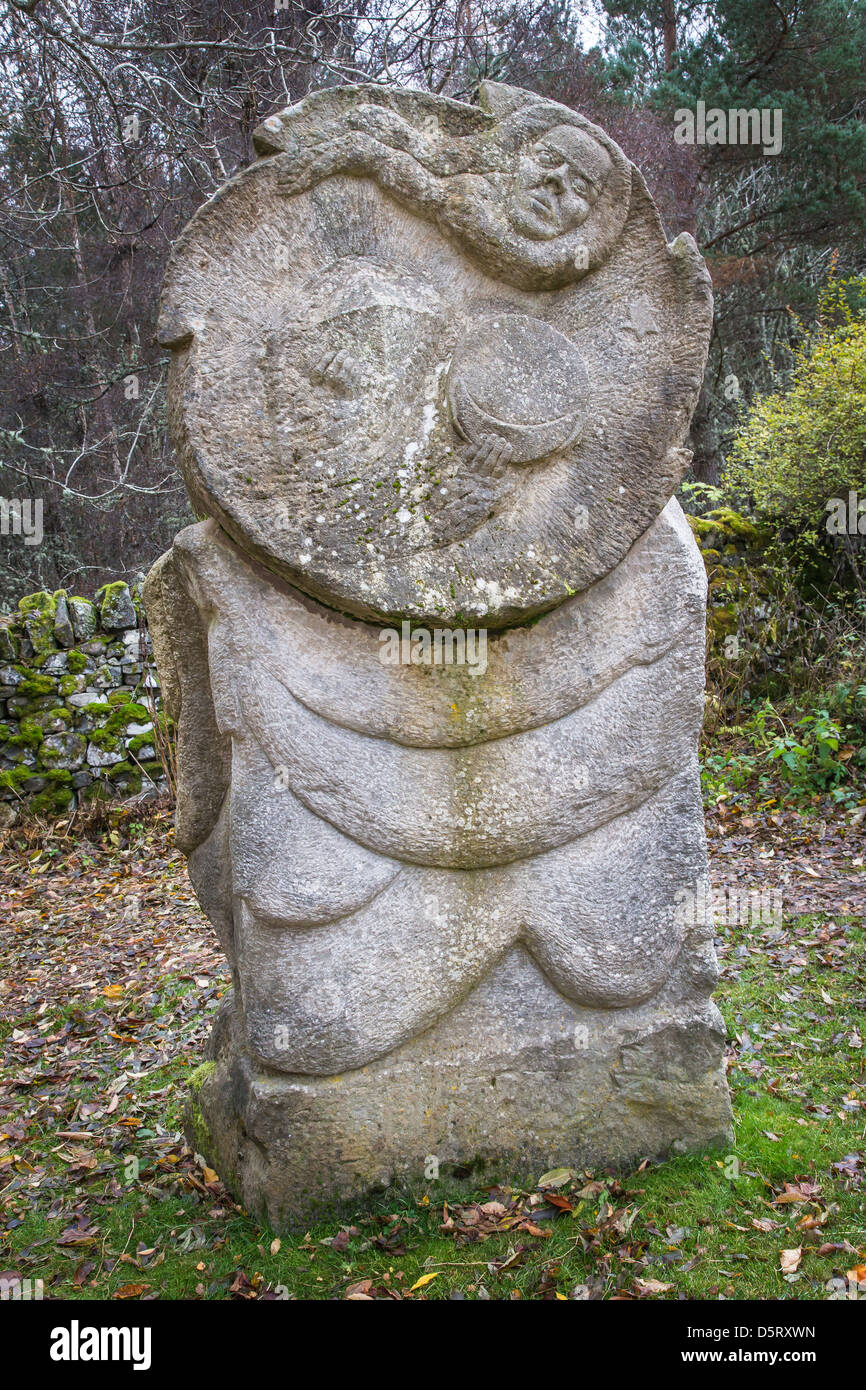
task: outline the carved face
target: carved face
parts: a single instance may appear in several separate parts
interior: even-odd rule
[[[552,129],[539,139],[521,156],[516,183],[511,198],[509,210],[511,223],[519,233],[533,240],[550,240],[576,228],[586,220],[599,197],[612,168],[612,162],[606,150],[593,138],[573,126],[562,125]]]

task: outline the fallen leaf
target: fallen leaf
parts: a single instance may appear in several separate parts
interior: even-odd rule
[[[428,1285],[430,1283],[438,1276],[439,1272],[430,1272],[420,1277],[411,1287],[409,1292],[413,1292]]]
[[[543,1175],[538,1181],[538,1189],[551,1188],[555,1189],[563,1186],[571,1180],[574,1176],[574,1170],[565,1167],[561,1167],[549,1171]]]
[[[368,1278],[348,1286],[344,1295],[344,1300],[355,1301],[374,1301],[370,1291],[373,1283],[372,1279]]]
[[[573,1212],[573,1203],[564,1195],[549,1190],[545,1195],[545,1201],[560,1210]]]
[[[644,1280],[640,1278],[636,1278],[634,1282],[635,1286],[639,1293],[644,1294],[658,1294],[668,1292],[674,1289],[675,1285],[671,1283],[666,1283],[653,1279]]]

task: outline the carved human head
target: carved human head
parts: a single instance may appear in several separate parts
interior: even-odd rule
[[[517,177],[511,195],[509,211],[515,230],[533,240],[548,240],[568,232],[583,224],[597,202],[610,176],[613,162],[604,147],[590,135],[574,126],[561,124],[551,129],[528,147],[519,157]]]

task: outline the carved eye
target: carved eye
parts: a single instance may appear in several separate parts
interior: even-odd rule
[[[572,175],[572,185],[575,191],[581,194],[586,194],[589,190],[589,186],[586,180],[581,175]]]

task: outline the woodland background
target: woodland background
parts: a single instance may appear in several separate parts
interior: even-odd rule
[[[166,433],[164,387],[167,358],[154,339],[157,292],[171,243],[197,207],[229,176],[253,160],[252,131],[267,114],[319,87],[354,81],[403,82],[470,101],[484,77],[530,87],[580,110],[609,130],[646,176],[670,237],[686,229],[695,235],[714,278],[716,310],[708,370],[692,429],[693,469],[680,494],[705,555],[710,583],[708,729],[744,730],[735,757],[717,752],[704,769],[717,793],[735,790],[763,758],[810,793],[829,792],[855,805],[854,773],[866,768],[866,583],[866,198],[866,6],[856,0],[659,0],[647,5],[579,0],[9,0],[0,25],[0,499],[42,499],[45,539],[35,546],[12,534],[0,536],[0,612],[37,590],[93,593],[107,581],[138,579],[192,517]],[[675,142],[675,111],[713,106],[780,110],[783,118],[782,153],[770,157],[755,145],[688,145]],[[853,497],[854,526],[828,533],[829,499]]]
[[[94,589],[147,568],[190,515],[166,438],[163,387],[167,356],[154,341],[156,294],[170,245],[192,213],[226,178],[253,160],[251,131],[268,113],[318,87],[352,81],[403,82],[470,101],[484,77],[525,85],[580,110],[606,127],[645,173],[670,237],[685,229],[695,233],[712,271],[718,306],[710,364],[693,431],[694,478],[716,484],[744,407],[791,372],[792,350],[815,322],[819,296],[833,264],[838,279],[863,275],[866,259],[866,6],[844,0],[721,0],[717,3],[573,5],[559,0],[256,0],[11,0],[0,25],[0,496],[44,499],[45,542],[35,547],[4,537],[0,554],[0,604],[41,588]],[[710,105],[781,108],[785,142],[778,158],[751,146],[675,145],[673,112],[700,99]]]

